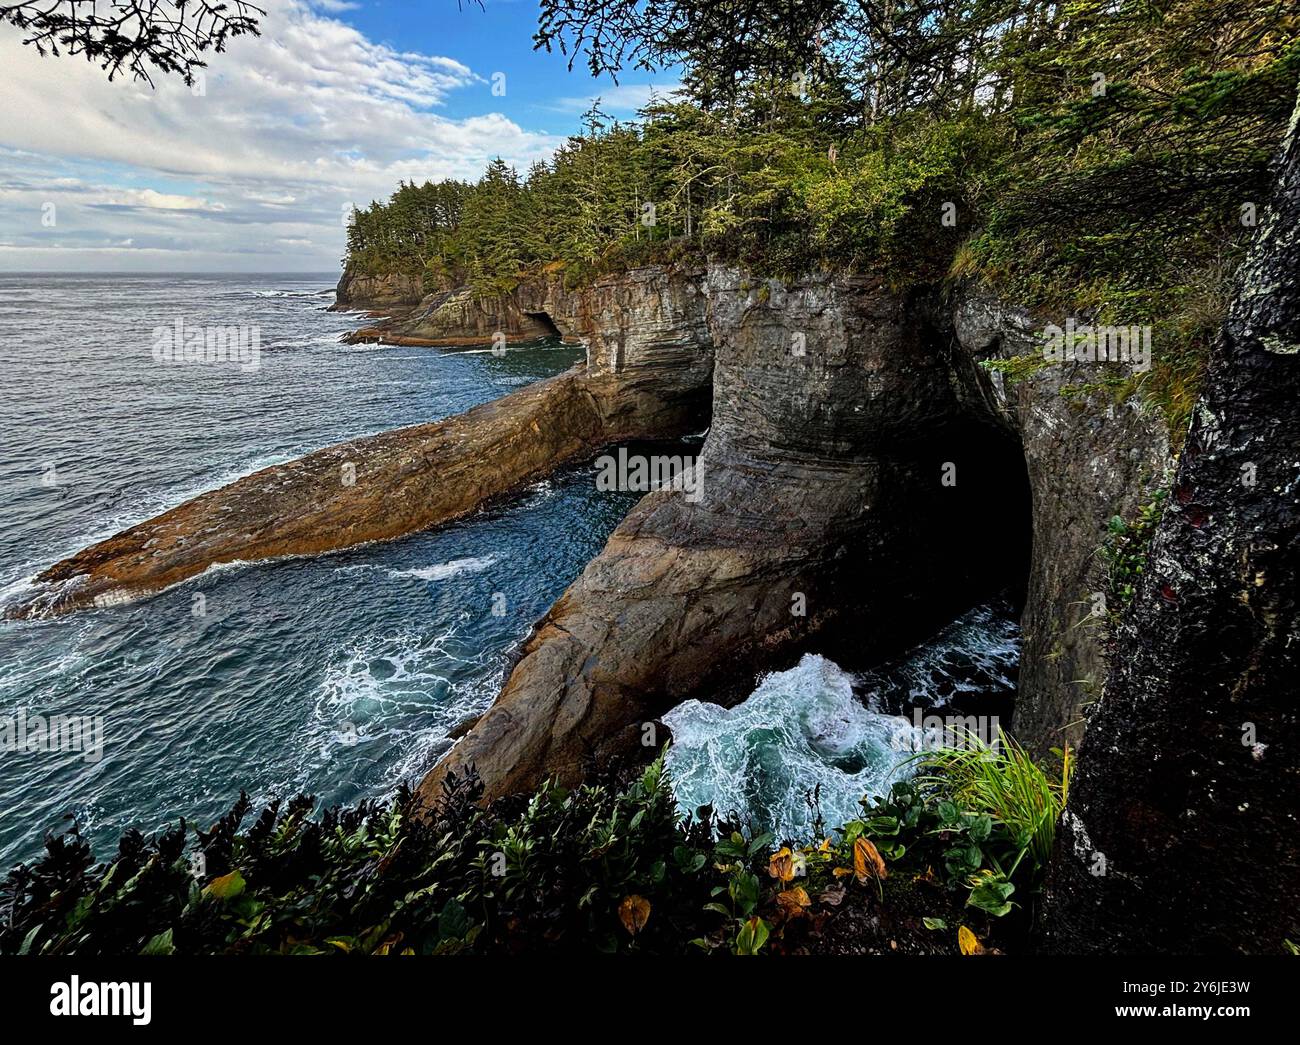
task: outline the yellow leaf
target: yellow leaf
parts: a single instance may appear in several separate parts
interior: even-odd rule
[[[768,872],[770,876],[784,882],[792,880],[795,875],[795,861],[791,851],[788,847],[784,847],[770,857]]]
[[[838,867],[833,869],[833,874],[836,878],[853,875],[854,871],[850,868]]]
[[[219,900],[227,900],[235,898],[243,892],[246,884],[244,879],[239,871],[235,870],[223,876],[213,879],[204,890],[204,894]]]
[[[972,930],[963,925],[958,929],[958,937],[959,949],[963,955],[978,955],[983,954],[985,950]]]
[[[618,911],[619,917],[625,929],[634,936],[644,928],[650,914],[651,908],[649,901],[638,895],[634,894],[625,898],[621,903]]]
[[[888,876],[885,862],[872,842],[864,837],[859,837],[854,844],[854,872],[860,881],[864,882],[869,875],[882,879]]]
[[[802,909],[810,906],[811,901],[805,889],[799,885],[783,891],[777,895],[777,901],[787,915],[793,917],[802,914]]]

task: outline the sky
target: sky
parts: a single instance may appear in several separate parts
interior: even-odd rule
[[[389,197],[401,180],[476,178],[496,155],[524,170],[579,130],[580,115],[597,95],[609,115],[629,120],[654,91],[667,94],[676,85],[673,70],[594,81],[579,63],[571,73],[562,54],[532,50],[536,0],[484,0],[485,6],[453,0],[258,0],[266,12],[260,38],[239,38],[212,59],[196,88],[156,76],[154,88],[121,77],[110,84],[98,68],[78,57],[40,57],[11,26],[0,26],[0,271],[189,272],[326,272],[339,267],[349,208]]]

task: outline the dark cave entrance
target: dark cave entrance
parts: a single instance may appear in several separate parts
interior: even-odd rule
[[[949,502],[939,508],[944,515],[940,529],[959,556],[966,552],[961,575],[972,594],[1002,592],[1013,606],[1018,617],[1024,606],[1033,549],[1033,507],[1030,483],[1023,448],[1018,437],[1001,426],[974,422],[960,426],[954,434],[929,450],[944,459],[939,464],[941,480],[951,477],[954,485],[944,487]]]
[[[552,337],[563,340],[563,334],[557,325],[546,311],[524,311],[523,315],[533,329],[527,332],[539,337]]]
[[[1024,609],[1033,548],[1032,497],[1023,449],[1017,436],[1004,426],[979,418],[962,418],[937,434],[895,449],[885,462],[882,502],[865,532],[843,551],[841,572],[831,581],[834,597],[845,610],[845,623],[809,649],[825,651],[837,664],[864,680],[861,696],[879,710],[912,718],[913,712],[988,716],[1009,731],[1019,673],[1019,622]]]

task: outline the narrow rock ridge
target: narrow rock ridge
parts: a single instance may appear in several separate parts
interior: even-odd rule
[[[295,461],[265,469],[196,498],[67,558],[38,575],[34,595],[10,611],[11,616],[48,616],[91,605],[103,606],[132,601],[179,583],[221,563],[315,554],[399,536],[472,512],[487,499],[551,472],[558,464],[590,452],[604,440],[600,413],[579,372],[571,371],[443,421],[406,428],[320,450]]]
[[[194,499],[79,552],[39,574],[29,595],[5,610],[8,617],[37,617],[137,600],[195,576],[217,564],[321,553],[401,536],[463,516],[484,503],[620,440],[680,437],[706,425],[712,353],[693,276],[657,268],[638,270],[625,281],[612,280],[566,300],[566,329],[588,342],[588,364],[448,419],[344,443],[256,473]],[[538,289],[539,311],[557,300],[556,290]]]

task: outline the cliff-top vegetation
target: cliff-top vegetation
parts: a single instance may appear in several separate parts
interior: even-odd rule
[[[682,90],[651,102],[631,124],[610,120],[594,105],[583,126],[550,160],[521,173],[496,159],[478,182],[403,183],[389,200],[356,212],[348,233],[348,261],[357,272],[423,275],[427,290],[468,283],[486,294],[506,291],[531,272],[563,269],[571,284],[640,263],[694,258],[739,259],[763,275],[792,276],[818,266],[874,271],[902,286],[954,278],[981,280],[1025,306],[1154,328],[1157,366],[1140,381],[1180,425],[1185,423],[1205,350],[1221,318],[1227,279],[1268,184],[1268,166],[1291,109],[1300,61],[1295,7],[1272,0],[1096,0],[895,0],[846,4],[824,0],[775,5],[721,0],[701,5],[635,1],[605,5],[599,23],[589,5],[547,0],[536,40],[602,71],[685,63]]]
[[[912,781],[896,784],[885,800],[864,801],[861,817],[818,839],[780,842],[753,825],[734,823],[707,807],[687,818],[678,813],[662,760],[569,790],[548,782],[533,793],[478,806],[481,787],[473,776],[449,778],[436,809],[426,812],[405,789],[391,801],[314,812],[311,798],[271,804],[255,816],[246,795],[207,831],[183,823],[150,838],[130,830],[109,859],[98,863],[88,842],[74,830],[48,839],[45,856],[0,881],[0,953],[93,955],[201,953],[368,954],[512,953],[541,950],[667,953],[853,952],[974,953],[1022,941],[1030,923],[1068,781],[1068,766],[1057,781],[1046,776],[1010,742],[996,756],[981,748],[930,752]]]

